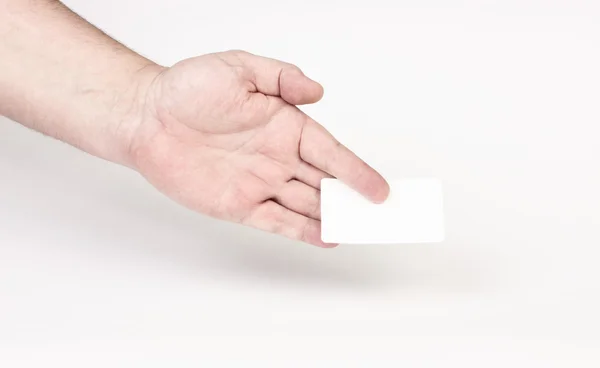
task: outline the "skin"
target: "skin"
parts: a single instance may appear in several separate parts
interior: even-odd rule
[[[295,106],[318,102],[324,94],[321,85],[307,77],[294,65],[240,51],[210,54],[182,61],[168,68],[153,63],[111,39],[56,1],[0,0],[0,86],[0,113],[31,128],[62,140],[92,154],[135,169],[160,191],[184,206],[216,218],[239,223],[323,247],[333,247],[320,241],[320,180],[329,177],[339,178],[374,202],[383,202],[389,194],[388,184],[378,173],[341,144],[320,125]]]

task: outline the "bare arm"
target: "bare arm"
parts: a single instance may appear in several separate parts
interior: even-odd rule
[[[52,0],[0,0],[0,113],[29,127],[74,145],[94,155],[128,166],[132,165],[126,153],[131,125],[123,122],[135,116],[135,100],[160,67],[130,50],[104,34],[68,9],[61,2]]]

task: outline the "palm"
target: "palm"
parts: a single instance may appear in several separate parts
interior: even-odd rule
[[[345,176],[349,183],[375,200],[384,199],[387,194],[385,183],[374,171],[339,144],[320,126],[291,104],[316,102],[322,94],[320,86],[309,80],[289,65],[239,52],[219,53],[183,61],[160,75],[149,92],[149,114],[139,132],[135,149],[140,172],[161,191],[189,208],[221,219],[238,222],[322,246],[320,239],[320,180],[331,175]],[[273,78],[262,76],[264,72],[273,74]],[[336,169],[334,165],[346,165]]]

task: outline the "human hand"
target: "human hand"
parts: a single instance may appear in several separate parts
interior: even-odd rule
[[[302,112],[295,105],[314,103],[321,99],[324,90],[319,84],[309,79],[293,65],[239,51],[229,51],[185,60],[167,69],[161,69],[143,93],[145,97],[131,138],[130,151],[135,168],[151,183],[169,197],[193,210],[221,219],[240,223],[323,247],[334,246],[322,242],[320,235],[320,180],[329,177],[337,177],[374,202],[384,202],[389,192],[388,184],[379,174],[342,145],[320,125]]]

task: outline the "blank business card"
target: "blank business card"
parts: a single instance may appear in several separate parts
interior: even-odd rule
[[[444,241],[444,224],[442,187],[439,180],[426,178],[390,180],[390,195],[384,204],[374,204],[337,179],[323,179],[321,186],[321,202],[322,240],[327,243],[367,244],[384,243],[416,243],[439,242]]]

